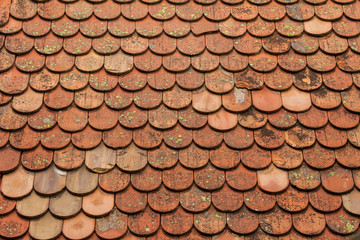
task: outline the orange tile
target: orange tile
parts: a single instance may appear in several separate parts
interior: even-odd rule
[[[226,213],[221,212],[217,210],[213,207],[211,206],[209,209],[201,213],[195,214],[194,217],[194,225],[197,230],[205,234],[216,234],[220,232],[225,228],[226,224]]]
[[[147,195],[146,193],[140,192],[135,189],[130,185],[129,186],[129,187],[125,189],[125,190],[121,192],[116,194],[115,203],[118,208],[122,211],[126,213],[136,213],[144,210],[147,204]]]
[[[165,231],[171,234],[176,235],[181,235],[186,233],[189,232],[192,227],[193,223],[193,217],[191,213],[186,212],[180,207],[175,210],[175,211],[170,213],[164,214],[161,217],[161,225],[164,230]]]
[[[250,209],[256,212],[263,212],[268,211],[274,207],[276,203],[275,195],[268,194],[260,190],[260,189],[257,185],[255,188],[251,190],[244,193],[245,205]],[[260,202],[263,204],[258,204]]]
[[[73,239],[82,239],[88,237],[93,233],[95,226],[95,219],[89,217],[84,214],[84,213],[80,212],[79,214],[72,218],[64,220],[63,224],[62,233],[63,233],[65,237]]]
[[[299,213],[297,213],[292,215],[293,221],[293,225],[296,230],[303,234],[308,235],[320,234],[324,229],[326,224],[325,221],[325,217],[323,214],[316,212],[313,208],[309,207],[304,211]]]
[[[281,96],[280,92],[274,91],[271,90],[266,87],[264,87],[264,88],[260,90],[252,91],[252,98],[253,106],[262,111],[269,112],[273,112],[278,110],[282,107],[282,103]]]
[[[340,196],[336,195],[332,195],[332,194],[327,192],[322,188],[321,187],[315,190],[316,191],[309,192],[309,200],[312,207],[319,211],[324,212],[332,212],[340,208],[342,203],[342,200]]]
[[[280,208],[276,207],[267,213],[259,215],[259,219],[260,227],[263,231],[269,234],[277,235],[281,235],[286,233],[290,231],[292,224],[291,214],[281,210]]]
[[[174,210],[178,207],[179,203],[179,192],[176,192],[168,190],[167,188],[162,185],[158,189],[148,194],[148,203],[151,208],[156,211],[161,213],[165,213],[170,212]]]
[[[222,188],[216,191],[212,192],[212,202],[214,206],[218,209],[223,212],[233,212],[237,210],[239,210],[243,203],[243,194],[232,189],[226,184],[224,184]]]
[[[195,185],[192,185],[192,187],[180,193],[180,203],[182,207],[183,208],[188,211],[193,212],[202,212],[210,207],[211,203],[211,194],[210,192],[206,192],[200,189]]]
[[[147,236],[145,235],[150,235],[157,231],[160,225],[160,214],[157,213],[153,211],[148,207],[145,210],[139,213],[135,214],[129,216],[128,221],[128,226],[130,230],[136,234]]]
[[[299,191],[298,189],[293,187],[290,185],[285,191],[281,193],[276,195],[276,201],[279,207],[284,210],[287,211],[294,213],[304,210],[305,210],[308,205],[309,201],[308,197],[308,193],[303,191]]]
[[[230,229],[234,232],[235,232],[239,234],[248,234],[253,232],[258,228],[259,222],[258,214],[253,212],[253,211],[248,210],[244,205],[240,210],[231,213],[227,213],[227,224]]]
[[[321,183],[321,181],[320,172],[308,167],[306,164],[302,164],[300,167],[289,172],[289,179],[291,184],[296,187],[302,190],[312,190],[318,187]]]

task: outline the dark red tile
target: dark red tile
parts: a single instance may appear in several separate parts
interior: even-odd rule
[[[302,55],[298,54],[291,50],[289,52],[278,56],[278,63],[280,67],[287,71],[294,72],[298,72],[306,68],[306,57]]]
[[[70,170],[78,168],[82,165],[85,159],[85,151],[80,150],[74,147],[74,145],[70,143],[68,146],[59,150],[54,151],[54,160],[53,160],[55,164],[58,168],[66,170]]]
[[[337,195],[331,195],[333,194],[327,192],[321,187],[315,190],[316,191],[309,192],[309,200],[312,207],[321,212],[332,212],[340,208],[342,203],[341,197]]]
[[[249,211],[247,207],[243,206],[241,209],[235,212],[231,213],[227,213],[227,224],[230,229],[234,232],[238,233],[239,234],[248,234],[253,232],[258,228],[259,222],[258,214],[253,212],[254,211]]]
[[[155,20],[149,14],[146,18],[137,22],[136,23],[136,29],[137,33],[144,37],[148,38],[151,37],[155,37],[161,34],[163,30],[163,22]],[[152,6],[151,4],[150,9]]]
[[[171,55],[164,56],[163,59],[163,67],[167,70],[171,72],[182,72],[189,68],[190,66],[190,57],[182,55],[180,52],[177,51]]]
[[[232,73],[228,72],[222,68],[220,67],[214,71],[210,73],[205,73],[205,84],[206,88],[212,92],[220,94],[223,93],[229,92],[234,86],[234,78]]]
[[[133,139],[135,143],[136,144],[141,147],[147,149],[151,149],[156,147],[160,145],[162,141],[163,137],[163,132],[160,131],[154,128],[149,124],[148,124],[143,127],[144,128],[137,129],[133,131]]]
[[[36,171],[44,169],[48,167],[52,162],[53,156],[53,152],[46,149],[41,146],[43,145],[38,145],[36,148],[29,151],[23,152],[21,159],[22,165],[26,168],[30,170],[34,170]]]
[[[134,21],[130,21],[125,18],[122,16],[121,16],[117,19],[113,19],[115,20],[108,21],[108,31],[113,35],[117,37],[123,37],[131,35],[135,30],[135,23]],[[108,4],[103,4],[106,5]]]
[[[66,131],[74,132],[77,131],[84,129],[88,121],[88,113],[85,111],[78,108],[77,108],[74,104],[69,107],[65,109],[58,112],[58,121],[59,127]]]
[[[64,132],[56,125],[55,127],[49,130],[47,130],[41,133],[41,144],[47,148],[54,149],[60,149],[66,147],[70,142],[71,136],[69,133],[65,132]]]
[[[303,164],[298,168],[289,172],[289,179],[291,184],[301,190],[312,190],[318,187],[321,183],[321,179],[320,172],[308,167],[306,164]]]
[[[242,127],[237,125],[233,130],[224,133],[224,142],[230,147],[238,149],[244,149],[250,146],[251,146],[254,141],[253,132]]]
[[[292,215],[293,223],[294,228],[301,233],[307,235],[313,235],[320,234],[324,229],[326,224],[324,215],[315,211],[312,207],[308,207],[305,211],[298,213]]]
[[[194,185],[192,185],[192,187],[187,190],[180,192],[180,203],[182,207],[183,208],[188,211],[193,212],[202,212],[210,207],[211,203],[211,193],[209,192],[203,191]]]
[[[83,109],[94,109],[102,105],[104,98],[104,94],[100,92],[94,90],[89,86],[87,86],[83,89],[75,92],[74,101],[77,106]]]
[[[274,149],[280,147],[284,142],[284,132],[280,130],[273,128],[270,124],[266,124],[265,126],[258,130],[254,130],[254,138],[256,143],[260,146],[267,149]]]
[[[131,182],[134,188],[138,189],[137,190],[149,192],[154,190],[158,188],[161,184],[162,180],[161,171],[156,170],[148,165],[140,172],[134,173],[131,176]]]
[[[72,56],[68,54],[64,51],[60,51],[59,53],[46,57],[46,67],[50,70],[56,72],[62,72],[69,71],[73,66],[75,62],[75,57]]]
[[[120,111],[119,112],[119,121],[122,126],[129,128],[138,128],[144,126],[147,122],[147,111],[142,110],[142,109],[138,108],[134,105],[131,105],[130,107],[124,110]]]
[[[194,1],[189,1],[191,2],[187,2],[187,4],[182,4],[176,5],[176,15],[183,20],[189,21],[193,21],[197,20],[202,16],[203,12],[202,5],[197,3]]]
[[[276,2],[271,2],[268,4],[259,6],[259,15],[263,18],[270,21],[276,21],[283,18],[285,16],[286,12],[285,6],[282,5]]]
[[[216,234],[220,232],[225,228],[226,224],[226,213],[220,212],[215,209],[216,208],[210,207],[209,209],[204,212],[194,215],[194,225],[197,230],[205,234],[212,234],[210,235]]]
[[[180,150],[179,153],[179,160],[181,164],[188,168],[195,169],[200,168],[206,165],[209,159],[209,151],[198,147],[193,143],[188,147],[188,148]]]
[[[359,220],[358,218],[348,214],[348,213],[341,208],[338,212],[330,213],[325,215],[327,225],[332,231],[338,234],[347,234],[354,233],[359,227]]]
[[[0,203],[1,209],[0,211],[1,215],[4,215],[10,212],[14,209],[16,205],[16,201],[9,199],[3,195],[1,193],[0,196]]]
[[[259,148],[255,143],[252,147],[241,152],[241,162],[246,166],[253,169],[262,169],[267,167],[271,162],[271,156],[270,151]]]
[[[205,38],[206,42],[206,46],[208,50],[212,53],[220,55],[228,53],[233,49],[233,43],[232,39],[224,37],[219,33],[210,33],[212,34],[207,34]],[[224,43],[220,45],[217,43],[221,42]]]
[[[215,21],[219,21],[227,19],[230,15],[230,13],[231,9],[229,5],[225,5],[224,3],[220,2],[215,2],[214,4],[208,5],[203,8],[203,13],[205,17],[211,20]]]
[[[268,120],[270,124],[277,128],[283,129],[287,129],[294,126],[296,124],[297,120],[297,115],[294,113],[288,111],[283,108],[280,109],[280,110],[274,113],[270,114],[268,114]]]
[[[223,139],[223,133],[221,132],[215,131],[211,129],[207,124],[204,128],[197,130],[196,129],[193,133],[193,139],[195,143],[202,147],[207,148],[212,148],[220,145]]]
[[[89,112],[89,124],[94,128],[100,130],[107,130],[113,128],[117,124],[118,120],[118,116],[117,112],[113,110],[108,108],[104,103],[102,106],[98,108],[93,111]]]
[[[125,189],[129,184],[130,182],[130,174],[123,172],[116,167],[106,173],[102,174],[99,175],[99,186],[104,190],[108,192],[118,192]]]
[[[196,184],[197,185],[202,189],[204,189],[208,191],[210,190],[214,190],[218,189],[224,184],[225,180],[225,175],[224,171],[219,170],[215,168],[212,164],[208,163],[204,168],[197,170],[194,171],[194,180]]]
[[[200,128],[204,126],[207,122],[207,115],[196,112],[190,105],[189,107],[183,110],[179,110],[178,113],[179,117],[179,121],[182,126],[193,129],[196,128]]]
[[[29,220],[27,220],[23,218],[16,213],[16,211],[14,211],[8,215],[2,216],[0,219],[0,228],[1,226],[0,234],[2,237],[9,238],[16,238],[20,237],[25,234],[29,227]]]
[[[190,23],[186,21],[182,21],[177,17],[176,16],[170,20],[164,22],[164,32],[170,36],[173,37],[178,38],[183,37],[189,34],[191,27]]]
[[[345,89],[346,89],[350,88],[353,82],[352,76],[348,73],[346,73],[342,71],[338,68],[335,68],[334,70],[328,73],[326,73],[322,74],[324,84],[329,88],[336,91],[342,91]],[[341,78],[341,82],[340,80]]]
[[[322,185],[325,189],[333,193],[344,193],[349,191],[353,188],[354,184],[353,176],[352,175],[351,171],[340,166],[336,164],[331,167],[331,168],[321,171]]]
[[[147,74],[147,81],[150,87],[151,87],[156,90],[167,90],[173,87],[175,83],[175,74],[165,70],[165,68],[162,68],[160,70],[153,73],[151,73]],[[173,63],[176,65],[177,60]],[[166,57],[163,57],[164,61]],[[164,62],[164,67],[165,67],[165,63]],[[171,60],[169,63],[171,64]]]
[[[219,63],[219,57],[215,55],[212,54],[206,50],[204,52],[197,56],[191,58],[191,63],[192,67],[199,71],[204,72],[209,72],[214,70],[218,67]]]
[[[158,230],[158,229],[160,225],[160,214],[157,213],[153,211],[148,207],[145,210],[139,213],[135,214],[129,216],[128,221],[128,226],[130,230],[136,234],[146,236],[146,235],[150,235]]]
[[[164,142],[169,146],[176,149],[184,148],[190,145],[192,141],[193,135],[192,131],[182,127],[179,123],[175,127],[168,131],[164,132]]]
[[[128,213],[136,213],[144,210],[147,204],[147,194],[142,192],[140,192],[135,189],[130,185],[130,186],[123,191],[119,193],[116,194],[115,205],[122,211]]]
[[[175,109],[184,108],[189,106],[191,102],[191,93],[190,91],[186,91],[181,88],[177,85],[176,84],[173,88],[164,92],[163,93],[163,101],[165,105],[173,109]]]
[[[235,169],[226,171],[226,181],[229,186],[239,191],[243,191],[248,190],[252,188],[256,185],[257,181],[257,177],[256,172],[248,169],[242,164],[239,164]],[[246,181],[243,180],[247,179],[246,180]]]
[[[251,190],[244,193],[244,201],[246,206],[250,209],[256,212],[263,212],[268,211],[274,207],[276,203],[275,195],[268,194],[260,190],[260,188],[256,186],[255,188]],[[258,203],[261,202],[261,204]]]
[[[334,56],[328,55],[322,52],[323,51],[319,51],[315,53],[315,54],[307,56],[307,63],[310,68],[316,71],[323,72],[329,71],[335,68],[336,64]]]
[[[348,47],[348,43],[347,39],[346,39],[339,37],[333,33],[331,33],[319,39],[319,44],[321,49],[325,52],[329,54],[340,54],[346,51]]]
[[[67,91],[64,89],[59,85],[54,89],[45,93],[44,96],[44,104],[50,108],[56,109],[60,109],[68,107],[72,103],[73,99],[73,92]]]
[[[162,32],[162,28],[161,26],[161,31],[159,32],[160,36],[157,36],[154,38],[149,39],[149,49],[155,53],[157,54],[164,55],[171,53],[173,53],[176,49],[176,39],[170,37]],[[148,29],[147,27],[143,29]]]
[[[234,73],[236,87],[241,88],[245,88],[248,90],[256,90],[261,89],[263,88],[264,80],[264,75],[265,74],[254,71],[251,67],[247,67],[244,71],[236,73]]]
[[[303,150],[303,154],[305,162],[310,166],[314,168],[320,169],[324,169],[329,167],[333,165],[335,161],[335,158],[334,151],[330,149],[322,147],[322,146],[317,143],[316,143],[311,147]],[[321,161],[318,160],[320,159]]]
[[[305,209],[308,205],[309,201],[307,192],[301,191],[300,191],[296,188],[289,186],[284,192],[277,195],[276,196],[276,200],[279,207],[286,211],[288,211],[294,213],[299,212]]]
[[[77,132],[72,134],[72,138],[71,140],[73,144],[77,147],[81,149],[86,149],[86,150],[94,148],[100,144],[102,137],[102,133],[93,129],[88,125],[80,132]]]
[[[353,147],[351,144],[348,144],[343,147],[335,150],[335,155],[338,162],[342,165],[349,168],[355,168],[359,167],[359,161],[358,149]]]
[[[193,181],[193,173],[192,171],[185,168],[180,164],[176,164],[173,168],[163,171],[163,182],[165,186],[173,190],[184,190],[188,188],[192,185]]]
[[[189,232],[192,227],[193,223],[193,215],[185,211],[180,207],[178,207],[175,211],[171,213],[163,214],[161,217],[161,225],[164,230],[170,234],[177,235],[182,235],[188,232]]]
[[[178,152],[169,148],[164,144],[163,143],[160,147],[155,149],[148,152],[148,163],[155,168],[160,169],[164,169],[171,168],[175,165],[176,165],[178,158]]]
[[[249,56],[249,63],[250,67],[257,71],[264,72],[269,72],[275,69],[277,65],[277,57],[274,55],[269,54],[264,51],[262,51],[258,54]]]
[[[262,47],[261,39],[253,36],[248,33],[245,33],[245,34],[239,37],[234,39],[234,48],[239,52],[243,54],[255,54],[259,53]]]
[[[25,127],[19,130],[12,132],[11,132],[9,140],[10,144],[15,148],[23,150],[28,150],[33,148],[39,143],[40,139],[40,132],[37,132],[33,130],[27,125],[25,125]]]
[[[332,123],[335,127],[343,129],[347,129],[352,128],[358,125],[359,121],[359,119],[358,115],[355,114],[350,112],[347,110],[341,105],[340,104],[339,108],[332,110],[328,111],[328,115],[330,123]]]
[[[103,139],[104,143],[108,146],[116,149],[125,147],[130,144],[130,143],[132,139],[132,132],[129,130],[122,127],[118,124],[112,129],[107,131],[104,131],[103,134]]]
[[[176,209],[179,204],[179,192],[176,192],[168,190],[167,188],[162,185],[158,189],[148,194],[148,203],[151,208],[156,211],[161,213],[165,213],[170,212]]]
[[[255,36],[260,37],[265,37],[270,35],[274,32],[275,28],[275,26],[273,22],[264,20],[263,18],[259,17],[254,20],[249,22],[247,22],[247,29],[249,33]]]
[[[212,201],[216,209],[217,209],[223,212],[233,212],[239,210],[243,203],[243,194],[233,190],[227,184],[223,184],[225,185],[220,189],[212,193]]]
[[[276,235],[282,235],[290,231],[292,224],[291,214],[281,210],[280,208],[276,207],[267,213],[259,215],[259,219],[260,227],[263,231],[269,234]]]
[[[328,124],[324,127],[320,129],[316,130],[316,137],[320,144],[326,147],[333,148],[337,148],[341,147],[345,145],[347,141],[347,136],[345,131],[337,129]]]

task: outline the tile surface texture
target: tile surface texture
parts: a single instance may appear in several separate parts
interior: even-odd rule
[[[0,239],[152,239],[156,240],[187,239],[193,240],[272,239],[283,240],[294,239],[360,239],[360,0],[0,0]]]

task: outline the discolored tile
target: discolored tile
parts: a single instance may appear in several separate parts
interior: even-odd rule
[[[97,188],[94,192],[88,195],[83,197],[82,202],[82,208],[84,212],[91,216],[97,216],[95,217],[107,215],[113,208],[114,206],[114,195],[111,193],[107,193],[103,191],[99,188]]]
[[[256,186],[255,188],[251,190],[244,193],[244,201],[246,206],[250,209],[256,212],[263,212],[268,211],[274,207],[276,202],[275,195],[271,195],[264,192],[260,190],[260,188]],[[262,202],[261,203],[261,204],[258,203]]]
[[[59,81],[59,75],[51,72],[44,68],[39,72],[31,74],[29,82],[30,86],[34,89],[38,91],[47,91],[55,88],[57,85]]]
[[[247,29],[249,33],[255,36],[260,37],[265,37],[270,35],[274,32],[275,28],[275,24],[273,22],[264,20],[263,18],[259,17],[258,17],[253,20],[248,22],[247,23]]]
[[[160,106],[155,109],[153,109],[148,112],[149,118],[149,123],[154,127],[160,129],[168,129],[176,125],[177,121],[177,111],[167,108],[165,105],[161,104]]]
[[[340,54],[345,52],[348,48],[348,42],[346,39],[339,37],[333,33],[331,33],[319,39],[319,44],[321,49],[325,52],[331,54]]]
[[[163,182],[165,186],[173,190],[184,190],[191,186],[193,182],[193,172],[183,167],[182,166],[181,164],[177,164],[176,166],[170,169],[163,171]]]
[[[87,151],[86,152],[85,163],[88,168],[93,171],[98,173],[102,173],[107,172],[112,169],[115,165],[116,161],[116,151],[107,147],[104,143],[99,143],[101,144],[94,149]]]
[[[262,127],[266,124],[267,120],[267,115],[256,110],[255,108],[251,107],[248,110],[238,115],[238,119],[239,123],[242,127],[249,128],[253,129]]]
[[[318,39],[315,37],[311,36],[307,34],[302,34],[300,37],[294,38],[291,40],[291,46],[295,52],[305,54],[309,54],[313,53],[317,51],[319,47]]]
[[[50,167],[43,171],[37,172],[36,172],[34,180],[34,189],[41,194],[48,195],[50,195],[58,193],[65,188],[66,178],[67,173],[57,168],[56,168],[54,164],[53,163]]]
[[[3,48],[0,52],[0,56],[3,60],[1,64],[0,65],[0,70],[1,72],[9,70],[14,64],[15,60],[15,55],[12,54],[5,50],[7,49]]]
[[[48,208],[49,203],[49,199],[50,198],[39,195],[34,191],[32,191],[29,195],[22,199],[18,201],[17,200],[16,209],[17,213],[28,218],[36,218],[40,216],[45,213]]]
[[[122,149],[117,151],[117,164],[120,169],[131,172],[140,170],[144,168],[146,166],[147,162],[147,151],[139,148],[134,144],[133,143],[126,147],[128,148]]]
[[[2,106],[0,106],[0,127],[4,130],[8,130],[6,131],[12,130],[16,130],[21,128],[26,124],[27,120],[27,118],[25,116],[18,113],[14,111],[13,107],[12,109],[10,102],[9,104]]]
[[[66,190],[50,198],[49,209],[51,213],[58,217],[70,217],[74,216],[80,211],[81,207],[81,202],[82,198],[77,196],[73,195]]]
[[[254,131],[254,138],[256,143],[260,146],[267,149],[274,149],[280,147],[284,142],[284,132],[273,127],[269,124],[266,124],[265,126],[259,129]]]
[[[104,67],[107,72],[114,74],[122,74],[127,73],[133,69],[134,63],[134,57],[125,53],[121,50],[119,50],[114,54],[105,56],[104,63]]]
[[[9,213],[14,209],[16,205],[16,201],[14,200],[12,200],[6,197],[2,194],[0,194],[0,211],[1,215],[4,215]]]
[[[50,30],[51,23],[47,21],[44,20],[37,15],[35,15],[35,17],[30,20],[23,23],[23,31],[28,35],[34,37],[38,37],[46,35]]]
[[[333,29],[339,36],[344,37],[352,37],[358,35],[360,31],[360,27],[356,21],[352,21],[349,19],[345,17],[343,17],[333,23]]]
[[[316,17],[315,17],[310,20],[304,22],[304,28],[306,32],[312,35],[319,36],[325,35],[331,31],[332,30],[332,26],[331,22],[323,21]]]
[[[310,168],[305,164],[303,164],[298,168],[289,172],[289,179],[291,184],[296,187],[302,190],[311,190],[316,188],[320,185],[321,181],[320,172],[317,171]]]
[[[70,143],[67,147],[63,148],[64,149],[56,150],[54,153],[54,162],[58,168],[66,170],[71,170],[77,168],[79,168],[83,163],[85,159],[85,151],[80,150],[74,147],[74,145]]]
[[[143,127],[144,128],[137,129],[133,131],[133,140],[135,144],[143,148],[147,149],[151,149],[156,147],[160,145],[162,141],[163,137],[163,132],[160,131],[154,128],[149,124],[148,124]]]
[[[10,11],[11,1],[10,1],[6,0],[8,1],[3,1],[0,6],[1,11],[4,13],[0,20],[0,24],[1,26],[6,24],[8,22],[10,14]]]
[[[69,37],[70,38],[65,38],[64,43],[64,50],[68,53],[74,55],[82,55],[88,53],[91,49],[91,39],[88,38],[84,36],[79,32],[73,36]]]
[[[221,106],[221,95],[214,94],[209,91],[204,87],[202,87],[202,88],[193,92],[192,97],[192,107],[200,112],[203,112],[208,113],[217,111]]]
[[[276,32],[273,33],[275,34],[273,34],[268,37],[263,38],[262,41],[264,49],[273,54],[277,54],[284,53],[288,52],[290,49],[290,40],[280,35]]]
[[[95,231],[98,236],[106,239],[110,239],[117,238],[122,236],[126,234],[127,228],[127,220],[128,216],[125,214],[121,212],[115,207],[114,207],[110,214],[104,217],[96,219],[95,227]]]
[[[264,191],[273,193],[280,192],[284,190],[288,187],[289,183],[289,180],[287,172],[276,167],[275,165],[271,164],[269,167],[263,170],[258,170],[257,172],[258,182],[258,186]]]
[[[82,239],[90,236],[94,230],[95,226],[95,219],[87,216],[84,213],[80,212],[79,214],[72,218],[64,220],[63,223],[62,233],[63,233],[65,237],[73,239]]]
[[[135,23],[134,21],[130,21],[125,18],[122,16],[119,17],[119,18],[109,21],[108,22],[108,31],[113,35],[118,37],[122,37],[131,35],[135,30]]]
[[[179,151],[179,161],[186,167],[193,169],[199,168],[205,166],[209,159],[209,151],[198,147],[193,143],[188,147]]]
[[[14,0],[16,1],[13,1],[10,7],[10,14],[14,17],[22,20],[26,20],[32,18],[36,14],[37,10],[37,6],[35,2],[30,1],[26,0],[27,1]]]
[[[295,126],[285,131],[284,136],[285,134],[285,139],[286,143],[290,145],[292,147],[299,149],[312,146],[315,142],[316,138],[314,130],[306,128],[299,124],[296,124]]]
[[[325,219],[326,217],[326,222],[330,229],[331,230],[336,233],[341,234],[349,234],[355,232],[359,227],[359,222],[358,218],[348,214],[348,213],[341,208],[341,209],[336,212],[332,213],[326,214]]]
[[[232,129],[236,126],[238,121],[237,116],[236,114],[227,111],[223,108],[219,108],[221,109],[215,113],[210,114],[208,117],[208,122],[211,127],[217,130],[223,131]]]
[[[33,172],[30,172],[25,169],[21,166],[19,166],[16,170],[8,174],[5,174],[2,178],[1,187],[1,191],[6,197],[13,198],[22,198],[29,194],[33,188],[34,174]]]
[[[67,90],[76,90],[83,89],[88,83],[89,78],[89,74],[88,74],[81,72],[75,68],[68,72],[61,73],[60,78],[60,85]]]
[[[360,193],[357,189],[353,189],[352,191],[346,194],[342,195],[342,197],[343,207],[348,211],[353,214],[359,215],[359,207],[360,205],[358,204],[359,200]]]
[[[317,51],[315,54],[307,56],[307,65],[312,69],[315,71],[324,72],[329,71],[335,68],[336,64],[335,57],[324,53],[321,51]]]
[[[180,203],[183,208],[191,212],[200,212],[210,207],[211,203],[211,193],[203,191],[200,189],[195,186],[197,185],[194,185],[189,189],[180,193]]]
[[[151,167],[151,166],[147,165],[142,171],[134,173],[131,174],[131,182],[132,186],[138,190],[143,191],[149,192],[154,190],[158,188],[161,185],[162,181],[162,172]]]
[[[347,129],[355,127],[357,124],[358,126],[359,119],[358,115],[355,114],[350,112],[347,110],[341,105],[340,104],[339,108],[329,111],[328,112],[329,121],[336,127],[342,129]]]
[[[277,167],[287,169],[292,169],[297,167],[300,166],[303,160],[303,156],[301,151],[294,149],[290,147],[286,144],[285,144],[280,148],[272,151],[272,161]]]
[[[90,172],[86,167],[84,164],[83,166],[78,169],[68,172],[66,180],[66,187],[70,192],[75,194],[80,195],[88,194],[96,189],[98,182],[98,174]]]
[[[277,56],[269,54],[264,51],[260,51],[260,53],[256,55],[253,55],[249,56],[249,63],[250,67],[257,71],[262,72],[269,72],[275,69],[277,65]]]
[[[39,218],[30,221],[29,229],[29,233],[33,238],[40,239],[50,239],[58,236],[61,234],[62,226],[62,220],[58,219],[54,217],[48,212],[43,216]]]
[[[253,232],[258,228],[259,222],[258,214],[248,210],[244,205],[241,209],[235,212],[231,213],[227,213],[227,224],[230,229],[234,232],[238,233],[239,234],[248,234]]]
[[[33,47],[34,43],[34,39],[28,36],[22,31],[19,32],[13,35],[6,37],[5,42],[5,46],[8,51],[14,54],[25,54],[29,52],[30,52]]]
[[[320,74],[314,71],[309,68],[306,68],[306,69],[298,73],[293,74],[293,77],[294,85],[301,90],[308,91],[314,90],[320,88],[322,83],[322,79]]]
[[[279,110],[282,106],[281,96],[279,92],[273,91],[266,87],[262,88],[264,89],[252,91],[252,99],[254,107],[262,111],[269,112],[273,112]]]
[[[177,162],[178,158],[178,152],[169,148],[164,144],[162,144],[159,148],[152,150],[148,152],[148,161],[151,166],[162,169],[169,168],[173,167]]]
[[[291,50],[289,52],[282,54],[278,56],[278,63],[280,67],[287,71],[293,72],[297,72],[302,70],[305,69],[306,65],[306,57],[302,55],[296,53],[295,51]]]
[[[43,18],[47,20],[52,20],[60,18],[64,15],[65,11],[65,7],[66,5],[64,3],[57,0],[53,0],[51,1],[42,3],[38,3],[38,14]]]

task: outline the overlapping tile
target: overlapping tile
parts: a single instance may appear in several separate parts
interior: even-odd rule
[[[351,239],[359,234],[359,192],[360,182],[358,150],[360,144],[359,124],[360,100],[359,61],[359,5],[357,1],[335,0],[278,1],[270,0],[189,0],[138,0],[134,1],[106,0],[4,0],[0,4],[0,152],[4,154],[0,161],[1,182],[0,205],[0,236],[5,238],[68,239],[101,238],[148,239],[337,239],[343,237]]]

